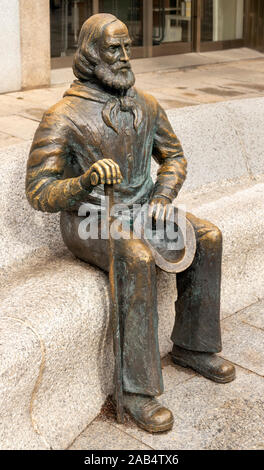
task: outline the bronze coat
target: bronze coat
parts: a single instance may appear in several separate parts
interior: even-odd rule
[[[45,113],[35,135],[30,152],[27,168],[26,189],[28,200],[35,209],[50,212],[65,210],[77,210],[81,202],[86,201],[98,204],[103,196],[103,188],[98,186],[90,193],[81,186],[80,176],[98,159],[111,158],[119,164],[123,177],[123,182],[115,187],[115,200],[130,205],[144,202],[152,195],[162,195],[172,200],[176,197],[186,177],[186,162],[180,142],[174,133],[165,112],[153,97],[133,88],[127,92],[127,96],[136,106],[140,122],[135,123],[135,116],[131,110],[122,111],[122,104],[119,97],[107,92],[96,83],[75,81],[72,86],[64,95],[63,99]],[[103,119],[105,108],[115,100],[118,106],[112,112],[112,126]],[[160,165],[155,187],[150,175],[151,155]]]

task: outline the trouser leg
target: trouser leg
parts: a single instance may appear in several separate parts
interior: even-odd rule
[[[130,233],[130,239],[115,240],[119,302],[119,306],[122,320],[123,340],[123,381],[124,391],[155,396],[163,393],[163,385],[158,340],[158,322],[155,262],[149,249],[141,240],[133,240]],[[78,257],[105,270],[109,270],[109,240],[99,239],[81,239],[78,234],[78,225],[83,218],[70,213],[62,213],[61,224],[63,239],[68,248]]]
[[[125,240],[120,243],[118,251],[117,261],[118,283],[120,291],[119,303],[121,307],[123,324],[123,380],[124,390],[128,392],[137,393],[156,396],[163,392],[163,385],[160,358],[158,339],[158,324],[156,278],[156,272],[155,263],[149,249],[139,240]]]
[[[221,231],[215,226],[209,222],[199,219],[188,213],[187,217],[193,225],[196,234],[197,248],[194,260],[191,266],[184,272],[177,274],[177,280],[178,298],[175,304],[176,310],[176,318],[171,338],[174,343],[182,348],[194,351],[209,352],[215,353],[221,351],[220,310],[221,264],[222,254],[222,238]]]

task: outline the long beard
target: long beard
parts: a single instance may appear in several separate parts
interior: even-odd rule
[[[118,70],[115,66],[115,64],[111,66],[102,62],[102,63],[96,65],[94,71],[97,78],[105,85],[109,88],[112,88],[118,91],[122,92],[127,90],[133,86],[135,82],[135,77],[133,71],[129,68],[125,70]]]
[[[106,125],[114,130],[118,135],[120,126],[120,112],[131,112],[133,116],[133,121],[134,129],[137,131],[140,125],[142,118],[142,110],[140,104],[130,97],[126,96],[122,96],[122,92],[125,92],[135,84],[135,78],[134,74],[130,68],[120,70],[120,64],[118,63],[111,65],[111,66],[103,62],[95,66],[94,71],[95,75],[101,83],[110,89],[117,91],[121,94],[119,97],[115,95],[107,101],[102,111],[102,117]]]

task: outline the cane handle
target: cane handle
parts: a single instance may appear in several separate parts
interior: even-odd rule
[[[90,179],[92,186],[96,186],[98,184],[99,180],[99,176],[98,175],[95,171],[91,173]]]

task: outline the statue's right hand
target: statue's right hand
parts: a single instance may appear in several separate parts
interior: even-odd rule
[[[92,165],[81,177],[81,183],[83,187],[88,189],[89,187],[98,185],[103,184],[120,184],[123,178],[120,170],[119,165],[110,159],[101,159]],[[94,178],[94,172],[98,177],[99,178]],[[93,177],[90,176],[93,175]]]

